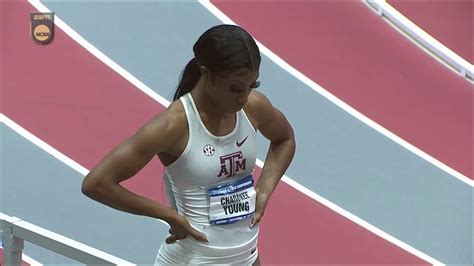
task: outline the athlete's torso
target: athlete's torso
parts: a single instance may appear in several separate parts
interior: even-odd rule
[[[208,189],[218,185],[240,180],[252,174],[256,159],[256,132],[244,111],[242,110],[236,113],[235,126],[231,132],[224,136],[216,136],[209,132],[202,120],[191,96],[189,93],[180,98],[185,110],[188,126],[188,139],[186,147],[178,159],[169,165],[165,167],[165,178],[169,178],[178,213],[185,216],[192,225],[205,234],[209,238],[209,243],[200,243],[189,237],[179,242],[191,249],[204,252],[213,252],[220,249],[224,249],[228,252],[241,252],[256,244],[258,233],[258,226],[249,229],[251,216],[236,222],[218,225],[212,224],[209,211],[210,198]],[[223,196],[216,201],[222,203],[225,213],[231,212],[235,216],[240,212],[245,213],[244,207],[246,198],[253,192],[253,188],[248,188],[249,191],[244,191],[227,198]]]

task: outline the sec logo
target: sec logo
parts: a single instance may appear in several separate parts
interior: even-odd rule
[[[205,145],[203,149],[203,151],[206,156],[210,156],[214,155],[215,151],[214,147],[212,145],[208,144],[209,145]]]

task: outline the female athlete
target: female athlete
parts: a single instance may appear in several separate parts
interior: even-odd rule
[[[159,249],[155,265],[182,264],[235,264],[260,265],[257,244],[259,230],[258,226],[271,195],[292,160],[295,149],[295,141],[292,128],[283,114],[273,106],[263,94],[255,90],[259,85],[260,52],[253,38],[242,28],[232,25],[219,25],[206,30],[193,46],[194,57],[185,67],[173,101],[167,109],[153,118],[128,139],[112,150],[84,179],[82,189],[83,193],[93,199],[116,209],[134,214],[147,216],[163,220],[170,225],[169,235]],[[143,168],[156,155],[165,167],[164,179],[170,201],[170,207],[132,193],[119,184],[123,181],[130,178]],[[258,181],[252,176],[256,158],[256,134],[258,130],[270,143],[264,166]]]

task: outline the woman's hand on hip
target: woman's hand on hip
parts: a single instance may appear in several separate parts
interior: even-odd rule
[[[206,236],[202,233],[192,227],[185,217],[177,214],[175,219],[173,219],[170,223],[169,221],[170,228],[169,232],[171,235],[166,238],[165,242],[168,244],[174,243],[177,240],[183,239],[187,236],[189,235],[201,242],[208,242],[208,240]]]
[[[260,221],[264,214],[270,195],[265,194],[258,191],[258,188],[256,188],[256,207],[254,215],[250,226],[251,228],[260,222]]]

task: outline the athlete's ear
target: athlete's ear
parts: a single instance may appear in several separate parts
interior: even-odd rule
[[[209,81],[211,80],[210,77],[211,79],[210,71],[207,67],[203,66],[200,66],[201,75],[204,79]]]

